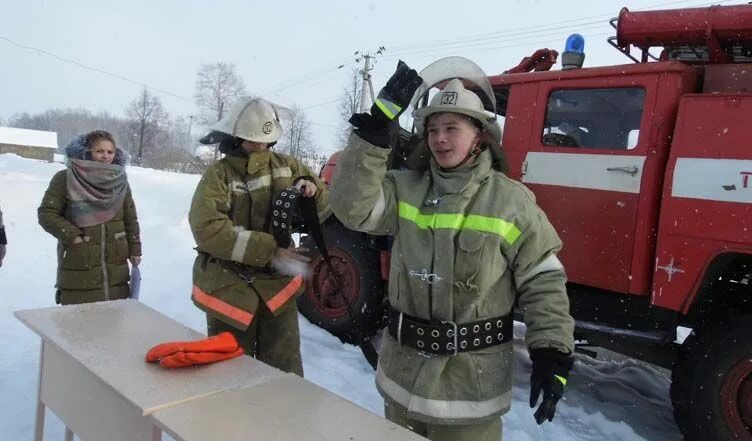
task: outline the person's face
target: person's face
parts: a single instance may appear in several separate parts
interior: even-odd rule
[[[112,163],[115,157],[115,151],[116,147],[112,142],[106,139],[99,139],[95,141],[90,150],[92,158],[92,160],[103,163],[110,164]]]
[[[243,140],[241,145],[243,149],[246,153],[250,155],[252,153],[259,152],[263,152],[268,150],[268,143],[263,143],[246,140]]]
[[[445,168],[452,168],[458,166],[467,157],[471,150],[478,142],[480,138],[480,130],[469,120],[464,116],[454,113],[439,113],[430,117],[427,127],[429,148],[440,167]]]

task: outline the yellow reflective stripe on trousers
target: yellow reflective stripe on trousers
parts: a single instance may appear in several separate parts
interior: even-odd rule
[[[402,109],[402,108],[395,104],[391,102],[382,100],[377,98],[374,102],[381,111],[392,121],[396,116]]]
[[[447,213],[424,214],[420,212],[418,208],[407,203],[399,201],[399,216],[404,219],[414,223],[418,228],[425,229],[453,229],[458,230],[469,229],[498,235],[511,245],[516,241],[521,234],[520,230],[513,224],[502,219],[470,214],[470,215]]]
[[[451,400],[429,399],[413,394],[388,377],[381,369],[377,369],[376,378],[377,386],[392,400],[411,411],[435,418],[446,419],[477,419],[502,412],[509,408],[512,398],[512,390],[502,392],[501,395],[484,400]]]

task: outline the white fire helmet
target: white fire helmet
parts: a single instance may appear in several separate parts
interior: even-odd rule
[[[210,127],[211,131],[219,132],[254,142],[265,143],[276,143],[283,133],[278,110],[275,105],[261,98],[254,98],[246,96],[237,99],[225,116]]]
[[[426,122],[431,115],[445,112],[458,113],[472,118],[479,121],[495,142],[499,144],[501,140],[501,129],[494,115],[490,112],[486,111],[480,98],[473,92],[466,89],[460,79],[455,78],[449,81],[444,89],[435,94],[427,106],[416,109],[413,114],[416,128],[421,135],[424,131]]]

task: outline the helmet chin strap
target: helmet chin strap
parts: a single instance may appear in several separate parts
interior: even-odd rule
[[[450,168],[451,169],[456,169],[461,167],[472,160],[479,155],[482,150],[481,149],[477,142],[466,156],[460,163],[455,166]]]
[[[480,145],[481,133],[483,132],[478,132],[478,139],[470,150],[466,156],[460,163],[455,166],[449,169],[455,169],[461,167],[472,160],[479,155],[483,151]]]

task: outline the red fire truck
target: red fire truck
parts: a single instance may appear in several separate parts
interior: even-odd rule
[[[678,425],[688,440],[705,441],[752,440],[752,156],[752,4],[644,12],[621,11],[612,22],[617,34],[608,41],[634,62],[626,65],[508,73],[489,77],[504,126],[502,146],[509,164],[508,175],[530,187],[565,244],[559,257],[566,268],[572,315],[577,319],[576,338],[672,369],[671,395]],[[380,326],[389,240],[347,230],[333,218],[325,226],[338,282],[321,259],[314,260],[314,276],[298,306],[307,317],[346,341],[364,345]],[[683,343],[677,343],[677,326],[693,329]],[[546,69],[551,64],[528,58],[526,67]],[[336,162],[336,153],[322,174],[329,179]]]

